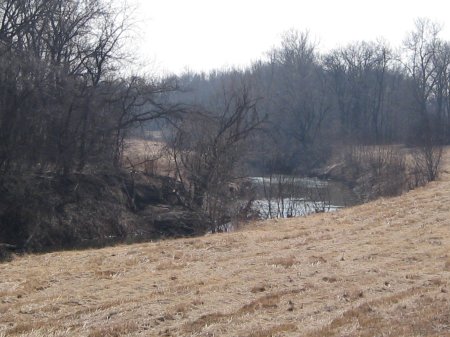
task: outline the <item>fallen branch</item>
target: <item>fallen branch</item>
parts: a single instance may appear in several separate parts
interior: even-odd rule
[[[0,243],[0,250],[1,248],[10,249],[17,249],[17,246],[15,245],[13,245],[5,243]]]

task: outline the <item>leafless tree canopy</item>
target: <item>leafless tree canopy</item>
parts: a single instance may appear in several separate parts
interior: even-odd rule
[[[170,143],[170,151],[176,166],[176,176],[182,182],[185,189],[184,195],[188,196],[183,202],[190,207],[204,210],[213,224],[217,226],[226,222],[230,215],[228,211],[229,206],[230,186],[239,175],[240,164],[244,163],[247,150],[246,143],[255,131],[261,126],[262,120],[257,108],[258,98],[254,96],[247,78],[237,73],[232,73],[218,79],[213,99],[204,107],[194,106],[189,116],[185,118],[176,126],[173,137]]]
[[[48,169],[65,174],[90,167],[117,165],[120,160],[121,145],[127,129],[139,123],[180,111],[178,106],[166,106],[165,94],[176,89],[176,81],[170,79],[149,81],[139,77],[121,78],[117,71],[125,62],[121,43],[128,30],[127,14],[114,8],[111,3],[101,0],[1,0],[0,6],[0,170],[4,172],[41,169]]]

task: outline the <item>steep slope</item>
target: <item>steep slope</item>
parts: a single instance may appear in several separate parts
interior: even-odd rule
[[[450,175],[447,171],[439,181],[396,198],[386,199],[328,214],[317,214],[309,217],[259,223],[242,231],[190,239],[183,239],[94,250],[33,255],[17,258],[0,266],[0,336],[280,336],[450,336]]]

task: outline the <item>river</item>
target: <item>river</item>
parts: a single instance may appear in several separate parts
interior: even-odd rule
[[[254,189],[256,197],[253,203],[253,210],[257,212],[261,218],[277,218],[301,216],[307,215],[313,213],[334,211],[341,208],[354,205],[358,203],[358,199],[352,190],[341,182],[330,180],[325,180],[317,178],[301,177],[286,175],[273,175],[268,177],[253,177],[249,178]]]

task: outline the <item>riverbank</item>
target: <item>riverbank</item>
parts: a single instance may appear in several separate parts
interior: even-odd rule
[[[445,171],[439,180],[395,198],[384,199],[332,213],[315,214],[309,217],[257,222],[245,230],[197,238],[173,240],[76,252],[64,252],[20,257],[0,266],[0,336],[255,336],[449,336],[450,316],[450,221],[450,175]],[[448,159],[444,164],[444,170],[450,170]]]
[[[6,244],[6,248],[22,252],[37,252],[98,247],[126,242],[140,242],[159,239],[192,236],[205,234],[209,228],[207,220],[202,215],[187,208],[179,201],[175,179],[138,172],[130,172],[123,170],[110,170],[105,172],[87,173],[75,173],[65,176],[61,176],[51,173],[4,176],[0,178],[0,244]]]

